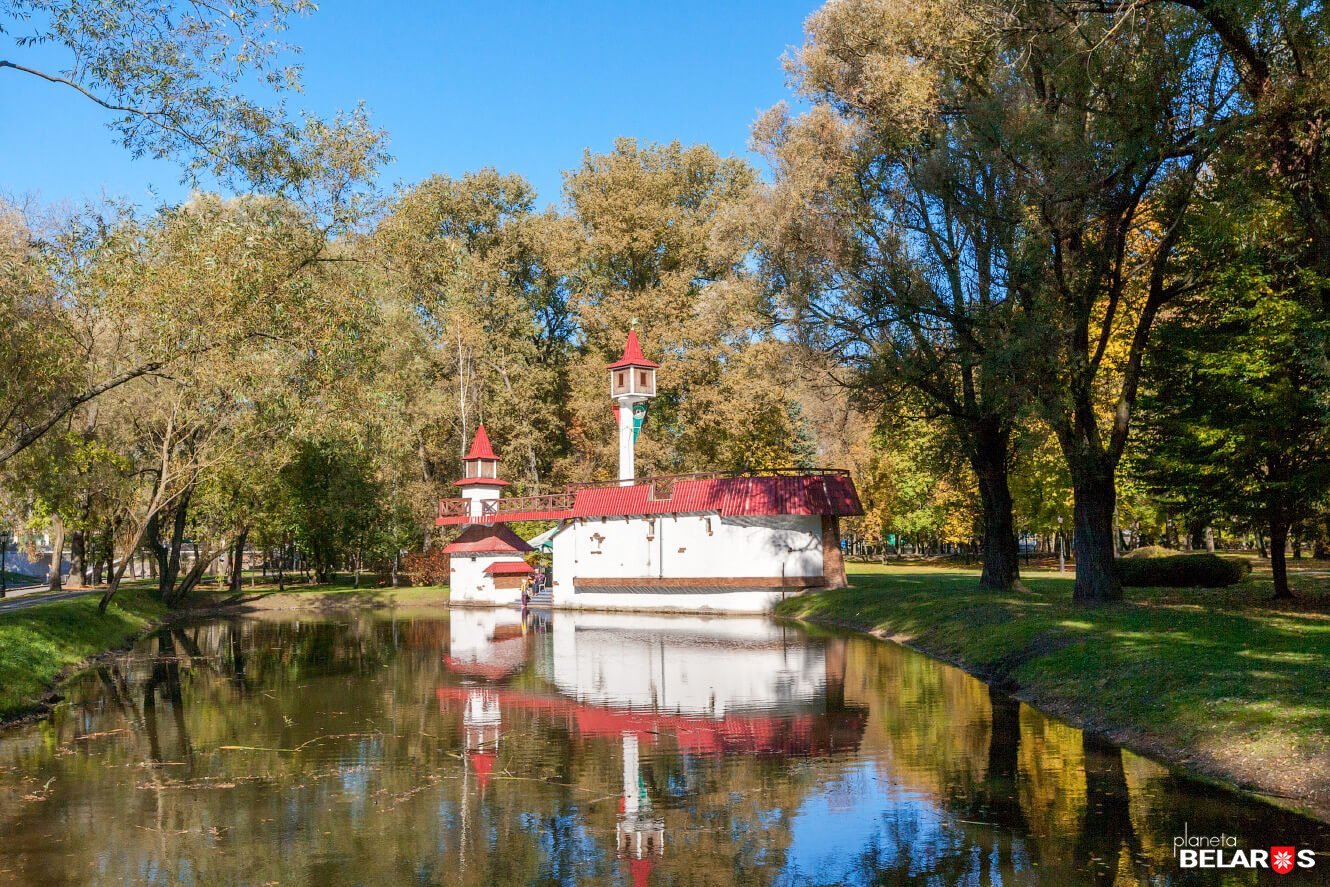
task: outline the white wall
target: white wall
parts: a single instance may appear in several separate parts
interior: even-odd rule
[[[664,515],[651,520],[645,517],[588,519],[568,523],[554,538],[554,602],[556,606],[625,609],[745,612],[764,612],[789,591],[746,591],[711,593],[574,593],[574,578],[667,578],[683,579],[759,577],[772,579],[819,578],[823,575],[820,516],[776,516],[725,518],[715,515]]]
[[[566,695],[583,703],[718,718],[742,708],[772,714],[794,713],[823,705],[826,682],[825,651],[798,638],[787,647],[782,626],[765,619],[733,617],[720,619],[694,616],[635,616],[629,631],[621,617],[588,613],[561,612],[552,619],[552,673],[546,676]]]
[[[495,589],[492,577],[484,573],[485,568],[495,562],[516,560],[515,555],[477,555],[455,554],[450,557],[450,601],[456,603],[471,603],[485,605],[521,604],[521,588]]]

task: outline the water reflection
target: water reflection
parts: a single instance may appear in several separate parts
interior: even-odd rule
[[[766,620],[566,614],[523,619],[516,611],[466,610],[437,619],[230,619],[163,632],[74,682],[66,705],[47,721],[0,736],[0,881],[23,883],[613,884],[1255,884],[1255,873],[1181,873],[1172,858],[1172,839],[1187,823],[1191,833],[1238,834],[1248,847],[1283,843],[1330,850],[1327,827],[1170,776],[1161,768],[1050,719],[939,662],[867,639],[807,634]],[[1292,883],[1317,881],[1295,872]]]

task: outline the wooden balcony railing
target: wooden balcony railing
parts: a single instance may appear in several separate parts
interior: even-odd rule
[[[448,499],[441,499],[438,503],[438,518],[463,517],[469,515],[470,511],[470,501],[465,498],[452,498]]]

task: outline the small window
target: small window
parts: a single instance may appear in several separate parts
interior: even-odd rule
[[[641,371],[639,375],[640,375],[640,384],[644,389],[648,384],[648,373],[645,371]]]
[[[616,389],[623,389],[625,385],[625,375],[622,371],[616,374]]]

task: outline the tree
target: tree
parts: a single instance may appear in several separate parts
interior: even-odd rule
[[[1203,514],[1233,516],[1267,531],[1276,598],[1291,598],[1285,559],[1290,530],[1316,515],[1330,486],[1330,376],[1326,356],[1330,351],[1330,327],[1317,294],[1322,285],[1301,266],[1301,224],[1290,202],[1255,199],[1225,176],[1223,190],[1214,187],[1212,221],[1199,243],[1223,256],[1227,263],[1204,293],[1185,300],[1162,324],[1160,345],[1149,369],[1149,392],[1144,401],[1144,474],[1160,496],[1182,491],[1189,505]]]
[[[739,224],[756,179],[755,171],[740,159],[721,157],[708,146],[657,145],[621,138],[607,154],[587,154],[579,167],[565,176],[565,197],[585,243],[573,295],[580,350],[569,370],[569,457],[564,464],[567,477],[581,481],[610,478],[615,462],[612,428],[604,386],[605,365],[619,358],[628,330],[635,327],[645,353],[662,364],[637,456],[641,473],[690,472],[718,465],[741,467],[740,440],[746,453],[756,444],[764,451],[763,461],[793,463],[801,459],[799,440],[786,432],[795,425],[787,397],[777,383],[790,352],[769,347],[739,359],[768,332],[756,284],[746,266],[748,249]],[[755,443],[750,415],[782,417],[765,428],[771,435]],[[770,377],[755,387],[743,384],[769,373]]]
[[[198,194],[188,205],[161,211],[144,222],[128,218],[115,228],[86,272],[96,291],[134,306],[135,334],[181,349],[187,357],[173,361],[170,375],[157,374],[117,393],[117,419],[132,431],[126,450],[139,482],[121,505],[132,551],[148,538],[161,562],[159,577],[167,602],[177,602],[197,583],[202,567],[175,583],[190,504],[206,477],[263,455],[336,404],[340,388],[357,383],[364,363],[374,358],[362,331],[377,319],[376,307],[358,292],[351,263],[343,262],[325,227],[289,201],[259,196],[229,201]],[[103,599],[103,607],[114,597],[129,559],[123,561]],[[168,542],[163,519],[172,516]],[[220,539],[220,551],[234,539]]]
[[[755,132],[776,173],[776,185],[764,195],[757,241],[766,278],[785,321],[805,343],[831,356],[847,373],[846,382],[882,405],[904,391],[911,399],[922,398],[928,412],[946,421],[976,477],[983,510],[984,544],[982,585],[1005,589],[1018,580],[1019,569],[1009,480],[1014,424],[1022,406],[1008,345],[1016,303],[1010,299],[1005,277],[1016,232],[1010,165],[978,144],[965,115],[929,114],[925,98],[892,79],[890,95],[865,80],[870,68],[849,62],[867,50],[879,64],[893,65],[912,40],[940,39],[946,35],[920,32],[918,18],[899,8],[900,18],[865,22],[860,8],[837,4],[813,16],[795,69],[803,95],[814,102],[814,110],[795,121],[779,106],[760,121]]]
[[[925,135],[932,120],[963,118],[982,169],[1001,170],[1014,214],[1000,220],[1015,235],[1006,248],[1000,291],[1020,309],[1011,314],[1013,378],[1027,386],[1059,441],[1075,492],[1076,601],[1089,604],[1120,599],[1113,544],[1114,473],[1126,442],[1143,360],[1158,311],[1193,285],[1175,267],[1175,253],[1197,176],[1237,102],[1215,69],[1223,67],[1206,48],[1203,29],[1188,12],[1164,9],[1137,16],[1131,8],[1104,9],[1056,0],[1012,7],[997,3],[831,4],[814,18],[818,65],[809,64],[809,75],[856,87],[867,116]],[[1128,344],[1120,360],[1109,359],[1108,347],[1115,339]],[[916,321],[930,319],[922,307]]]
[[[34,77],[75,92],[115,115],[109,126],[133,156],[182,158],[191,175],[206,170],[220,177],[262,182],[278,169],[299,135],[299,124],[291,120],[280,103],[269,109],[245,97],[241,88],[252,83],[278,95],[300,87],[299,68],[283,61],[293,50],[278,38],[293,17],[311,13],[314,4],[298,0],[241,0],[224,8],[198,3],[161,2],[150,4],[125,0],[6,0],[0,4],[0,32],[12,35],[11,56],[0,59],[0,70]],[[64,52],[63,70],[38,68],[35,56],[48,57],[56,50]]]
[[[278,39],[292,17],[314,9],[305,0],[242,0],[222,8],[207,4],[163,2],[145,5],[133,0],[3,0],[0,4],[0,34],[12,33],[14,58],[0,58],[0,72],[35,77],[73,90],[117,115],[110,125],[132,154],[181,159],[190,182],[206,171],[220,183],[283,197],[316,216],[332,237],[355,226],[375,198],[365,187],[385,158],[382,133],[371,128],[363,108],[328,120],[289,114],[280,101],[267,108],[245,96],[244,87],[254,82],[277,94],[299,87],[299,70],[282,62],[291,49]],[[0,386],[0,428],[9,439],[0,444],[0,464],[33,443],[80,406],[126,384],[161,371],[194,352],[175,343],[127,352],[111,367],[88,359],[90,344],[65,278],[71,271],[70,260],[86,255],[100,234],[99,225],[68,226],[53,239],[38,241],[14,222],[11,208],[0,206],[0,248],[22,260],[0,264],[0,316],[7,329],[29,328],[37,338],[15,338],[4,357],[18,356],[32,371],[22,375],[23,383]],[[63,50],[68,67],[60,72],[39,68],[27,56],[40,47],[44,58]],[[102,321],[115,314],[113,305],[102,305]],[[31,352],[27,358],[9,353],[19,347]]]
[[[376,513],[382,506],[382,495],[373,478],[371,461],[366,454],[343,442],[325,440],[303,443],[290,463],[282,469],[282,476],[290,503],[295,541],[308,556],[318,582],[331,582],[336,566],[368,542],[370,531],[379,521]]]

